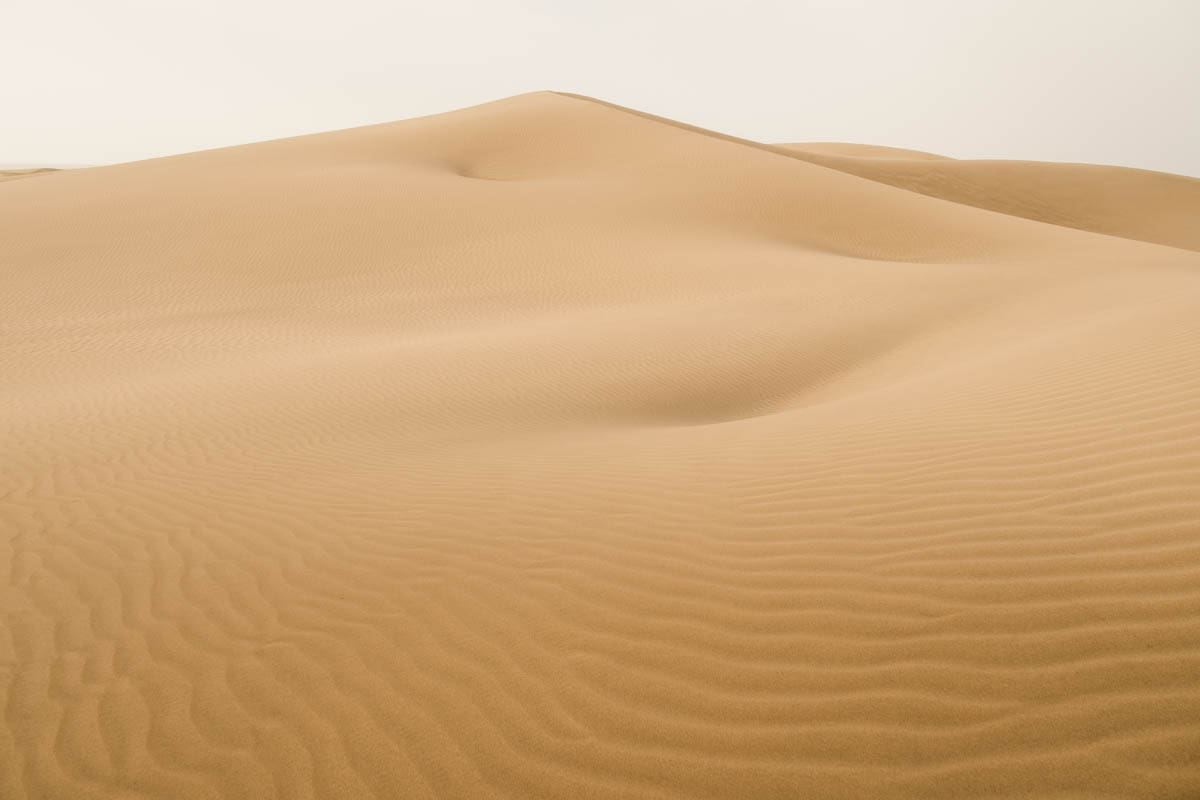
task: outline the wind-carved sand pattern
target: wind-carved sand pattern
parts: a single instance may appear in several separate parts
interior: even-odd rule
[[[967,162],[861,147],[757,145],[572,96],[543,92],[430,118],[5,183],[0,190],[0,688],[0,798],[1186,798],[1200,796],[1200,255],[1195,251],[1200,182],[1118,168]]]

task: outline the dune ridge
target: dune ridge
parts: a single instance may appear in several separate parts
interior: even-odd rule
[[[0,614],[0,798],[1187,798],[1200,792],[1200,276],[1195,180],[1108,167],[965,161],[857,146],[757,144],[573,95],[545,91],[427,118],[6,182],[0,194]]]

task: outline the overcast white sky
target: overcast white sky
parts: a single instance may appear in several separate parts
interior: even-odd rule
[[[915,148],[959,157],[1014,158],[1110,163],[1200,175],[1200,0],[748,0],[715,3],[704,0],[335,0],[11,0],[0,7],[0,164],[108,163],[430,114],[542,88],[577,92],[744,137],[767,141],[851,141]]]

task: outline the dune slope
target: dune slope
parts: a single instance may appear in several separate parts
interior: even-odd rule
[[[1200,257],[1194,251],[1193,188],[1169,176],[1114,178],[1164,183],[1157,215],[1114,194],[1097,199],[1098,168],[834,154],[749,143],[572,96],[542,92],[429,118],[16,181],[0,185],[0,736],[0,798],[1182,798],[1200,795]],[[1037,194],[1036,214],[1012,207],[1021,191]]]

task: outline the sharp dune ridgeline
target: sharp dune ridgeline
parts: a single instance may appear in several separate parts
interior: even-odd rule
[[[22,798],[521,798],[620,799],[1187,798],[1200,794],[1200,181],[1119,167],[944,159],[924,153],[850,145],[763,145],[577,97],[545,91],[433,117],[120,165],[27,176],[0,184],[0,797]]]

